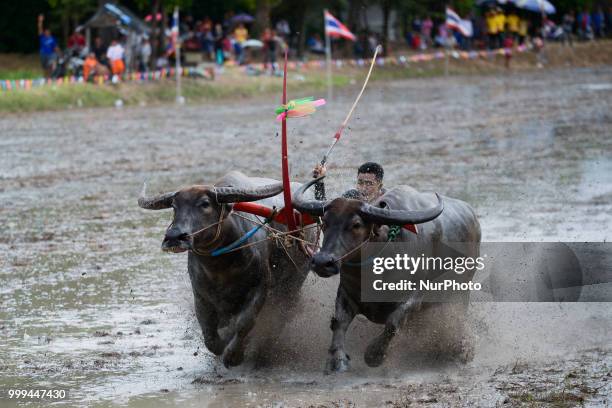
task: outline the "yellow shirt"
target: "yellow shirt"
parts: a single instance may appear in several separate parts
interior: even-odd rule
[[[242,27],[237,27],[234,32],[234,36],[235,40],[239,43],[241,43],[245,42],[248,38],[248,31],[246,28]]]
[[[514,33],[518,32],[519,30],[519,17],[515,14],[510,14],[506,19],[507,26],[509,30],[510,31]]]
[[[505,14],[501,13],[496,14],[497,30],[499,33],[504,32],[505,28],[506,18]]]
[[[487,30],[488,34],[496,34],[498,33],[497,26],[496,15],[490,14],[486,16],[486,20]]]
[[[520,18],[518,33],[522,36],[527,36],[528,29],[528,25],[527,20],[521,19]]]

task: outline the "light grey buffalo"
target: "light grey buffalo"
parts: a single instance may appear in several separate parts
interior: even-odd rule
[[[213,185],[195,185],[173,192],[147,197],[145,190],[138,201],[140,207],[151,210],[174,209],[173,221],[166,230],[161,249],[170,252],[188,252],[188,271],[192,285],[196,315],[202,330],[206,347],[214,354],[221,356],[225,367],[236,366],[242,363],[249,333],[253,328],[260,311],[266,302],[286,315],[298,297],[300,289],[307,275],[309,259],[292,242],[278,243],[273,240],[265,240],[268,234],[265,228],[261,228],[243,244],[239,250],[216,256],[211,253],[216,249],[226,247],[245,235],[257,224],[243,218],[256,221],[256,217],[250,214],[233,212],[233,203],[255,201],[270,207],[283,208],[282,197],[273,197],[282,192],[282,184],[271,179],[248,177],[238,172],[230,172]],[[280,230],[286,230],[285,226],[273,222],[271,226]],[[277,329],[281,329],[283,319],[275,323]],[[261,240],[265,241],[247,246]]]
[[[324,237],[321,250],[312,257],[311,269],[321,277],[329,277],[341,273],[335,306],[335,313],[330,325],[333,335],[327,365],[327,372],[344,371],[349,368],[349,359],[345,349],[345,333],[356,315],[360,313],[374,323],[384,324],[384,330],[368,345],[364,357],[368,366],[379,366],[383,362],[390,342],[404,323],[423,307],[423,294],[415,291],[403,302],[361,302],[361,261],[359,248],[366,242],[386,242],[390,225],[418,224],[418,234],[403,230],[395,241],[417,244],[433,249],[427,256],[436,255],[437,243],[452,242],[479,243],[481,238],[480,226],[473,209],[466,203],[456,199],[421,193],[410,187],[402,186],[390,190],[371,204],[357,199],[342,197],[327,201],[308,200],[303,193],[321,178],[310,181],[299,188],[293,196],[293,205],[299,211],[322,217]],[[462,280],[469,280],[474,272],[463,274]],[[477,245],[473,245],[476,252],[468,255],[478,257]],[[465,307],[464,303],[450,306]]]

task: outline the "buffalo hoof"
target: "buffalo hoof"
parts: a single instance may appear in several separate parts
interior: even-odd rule
[[[385,359],[386,355],[386,345],[381,344],[380,340],[376,340],[368,346],[364,355],[364,359],[366,363],[369,367],[377,367],[381,365]]]
[[[344,357],[335,356],[331,356],[327,361],[326,365],[325,374],[329,374],[340,373],[348,371],[350,367],[350,362],[349,364],[350,357],[346,354],[344,354]]]
[[[222,359],[224,366],[228,368],[240,365],[244,360],[244,350],[241,348],[234,348],[228,347],[223,354]]]
[[[226,345],[222,340],[222,339],[218,337],[216,338],[205,338],[204,342],[207,349],[215,355],[218,356],[222,355]]]

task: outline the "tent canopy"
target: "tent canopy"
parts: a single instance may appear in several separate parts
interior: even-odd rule
[[[94,15],[78,29],[96,28],[119,27],[133,31],[139,34],[149,35],[150,29],[146,23],[126,8],[120,5],[111,3],[105,3],[104,5],[100,6]]]

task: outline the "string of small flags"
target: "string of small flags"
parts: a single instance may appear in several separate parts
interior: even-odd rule
[[[144,82],[161,80],[175,77],[175,68],[167,68],[155,71],[126,73],[120,76],[113,75],[95,76],[88,81],[97,84],[103,84],[123,82]],[[48,85],[58,85],[81,83],[86,82],[82,76],[65,76],[57,78],[46,78],[11,80],[0,80],[0,90],[5,91],[20,89],[30,89]],[[409,64],[443,59],[447,57],[445,51],[437,51],[432,53],[420,53],[407,56],[403,55],[377,58],[376,64],[380,66],[390,65],[405,66]],[[491,50],[467,51],[460,51],[454,50],[449,52],[449,57],[454,59],[471,60],[479,58],[492,58],[499,55],[504,56],[511,56],[513,52],[525,52],[531,49],[525,45],[521,45],[513,49],[503,48]],[[289,61],[287,67],[292,70],[325,68],[325,60],[313,60],[309,61]],[[360,59],[336,59],[331,61],[334,66],[340,68],[345,66],[354,67],[369,67],[370,59],[358,58]],[[181,76],[205,78],[208,74],[201,69],[190,67],[181,67]],[[251,69],[255,66],[265,70],[265,64],[249,64]],[[225,64],[229,66],[235,65],[235,62],[230,60]]]
[[[162,80],[168,78],[175,79],[175,68],[168,68],[154,71],[125,73],[119,76],[110,74],[108,75],[97,75],[93,76],[87,81],[81,76],[66,76],[55,78],[45,78],[9,80],[4,80],[0,79],[0,90],[7,91],[21,89],[31,89],[50,85],[59,86],[67,84],[72,84],[89,82],[96,84],[103,84],[125,82],[145,82]],[[181,76],[188,77],[207,77],[207,73],[201,69],[186,67],[181,68]]]

